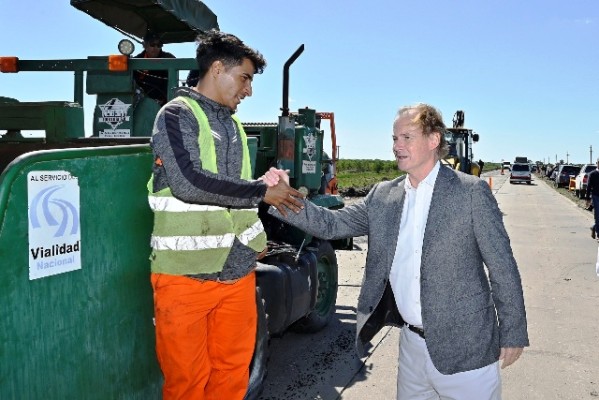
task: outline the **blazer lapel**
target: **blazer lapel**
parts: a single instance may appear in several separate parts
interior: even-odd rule
[[[431,244],[443,239],[440,235],[443,230],[438,228],[444,221],[444,215],[445,209],[451,201],[453,188],[453,181],[456,177],[455,172],[448,167],[441,165],[440,169],[435,182],[423,240],[423,246],[422,261],[426,258],[431,248]]]
[[[385,218],[384,220],[388,222],[386,233],[386,237],[391,239],[389,253],[390,257],[385,265],[388,273],[390,271],[395,253],[398,237],[400,227],[401,217],[403,210],[405,194],[405,187],[404,189],[405,180],[403,179],[398,182],[396,186],[391,189],[389,193],[389,206],[385,208]],[[382,240],[386,239],[381,237]]]

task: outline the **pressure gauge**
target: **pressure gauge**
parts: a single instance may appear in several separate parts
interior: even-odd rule
[[[306,196],[308,196],[309,192],[309,190],[308,188],[304,186],[300,186],[297,190],[303,195]]]

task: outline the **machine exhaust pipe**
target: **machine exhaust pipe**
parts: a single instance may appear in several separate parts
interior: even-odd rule
[[[281,107],[283,117],[287,117],[289,114],[288,100],[289,96],[289,69],[291,65],[301,54],[304,50],[304,44],[302,44],[293,54],[286,62],[284,65],[283,78],[283,96],[282,109]]]

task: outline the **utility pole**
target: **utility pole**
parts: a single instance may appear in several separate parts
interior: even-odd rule
[[[570,163],[569,162],[569,154],[567,151],[566,156],[566,164]]]
[[[593,164],[593,156],[592,145],[590,145],[590,164]]]

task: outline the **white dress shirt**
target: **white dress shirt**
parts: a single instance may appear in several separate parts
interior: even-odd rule
[[[412,325],[422,327],[422,322],[420,296],[420,273],[423,239],[431,202],[434,185],[441,165],[438,161],[425,179],[419,183],[417,189],[412,186],[408,175],[405,180],[405,197],[398,236],[397,244],[390,274],[390,282],[398,309],[405,322]]]

